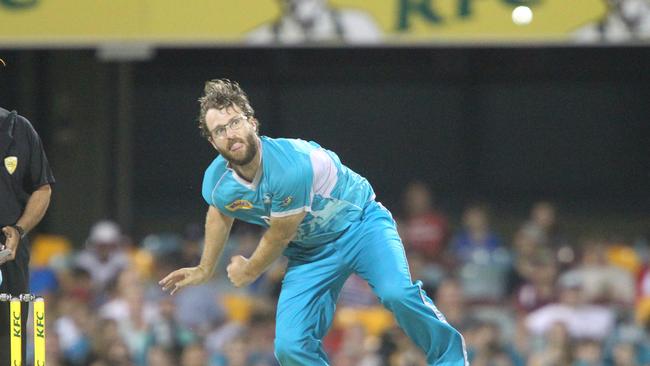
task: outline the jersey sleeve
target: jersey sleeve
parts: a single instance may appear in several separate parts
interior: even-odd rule
[[[311,211],[312,196],[311,191],[313,176],[311,169],[312,168],[305,162],[294,165],[273,179],[272,186],[271,217],[283,217],[305,212]]]
[[[213,199],[213,192],[217,183],[218,177],[217,167],[218,163],[215,158],[215,161],[205,170],[202,186],[202,195],[204,199],[208,205],[217,206]]]
[[[27,131],[27,136],[30,148],[30,161],[29,172],[26,183],[26,191],[32,191],[43,185],[54,184],[55,180],[47,158],[43,146],[41,139],[30,123],[22,117],[17,118],[23,118]]]

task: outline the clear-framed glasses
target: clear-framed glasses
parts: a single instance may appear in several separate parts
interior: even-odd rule
[[[216,138],[225,138],[227,133],[227,129],[230,129],[232,131],[238,130],[242,126],[244,121],[248,119],[246,116],[242,115],[235,118],[226,124],[215,128],[212,132]]]

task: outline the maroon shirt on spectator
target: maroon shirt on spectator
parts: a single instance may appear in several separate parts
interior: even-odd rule
[[[440,256],[445,249],[448,236],[449,228],[448,221],[443,215],[433,212],[429,212],[414,216],[405,221],[403,230],[405,247],[408,252],[417,252],[427,259],[433,261],[440,260]]]

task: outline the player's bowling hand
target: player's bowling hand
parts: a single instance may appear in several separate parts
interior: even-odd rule
[[[185,286],[201,284],[209,279],[209,275],[205,269],[199,266],[195,267],[182,268],[172,272],[162,279],[159,283],[162,287],[163,292],[171,289],[171,296],[173,294]]]
[[[235,287],[243,287],[248,285],[254,281],[257,277],[250,273],[248,266],[249,260],[242,256],[235,256],[231,258],[231,262],[227,267],[227,273],[228,277]]]

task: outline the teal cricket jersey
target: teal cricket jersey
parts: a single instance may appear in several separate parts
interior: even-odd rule
[[[316,143],[297,139],[273,138],[261,136],[261,166],[252,182],[248,182],[238,176],[222,156],[218,156],[206,170],[203,181],[202,194],[207,203],[217,208],[224,214],[243,221],[265,227],[269,226],[270,217],[288,216],[302,212],[307,212],[292,242],[303,247],[312,247],[334,240],[354,222],[360,219],[365,205],[375,197],[372,187],[367,180],[342,164],[336,154],[321,147]]]

